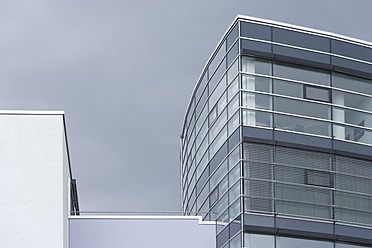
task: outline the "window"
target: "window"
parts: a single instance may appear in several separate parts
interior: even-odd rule
[[[327,102],[331,102],[331,92],[330,90],[325,88],[312,86],[306,85],[305,84],[303,88],[304,92],[303,91],[304,98],[312,100]]]

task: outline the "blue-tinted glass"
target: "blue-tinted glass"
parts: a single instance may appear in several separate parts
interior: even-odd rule
[[[240,139],[240,129],[238,129],[229,137],[228,142],[228,152],[229,152],[239,143]]]
[[[275,54],[279,54],[284,56],[307,60],[317,62],[328,64],[330,63],[330,56],[325,54],[321,54],[319,53],[302,50],[293,48],[276,45],[273,45],[273,53]]]
[[[330,43],[328,38],[321,37],[304,33],[288,30],[276,28],[273,28],[273,41],[285,44],[301,47],[317,50],[328,52],[330,51]]]
[[[212,159],[211,158],[210,165],[210,170],[212,174],[213,172],[222,161],[227,154],[227,143],[226,141],[223,145]]]
[[[365,72],[371,74],[372,74],[372,65],[368,64],[361,63],[359,62],[341,58],[332,56],[332,64],[336,66],[344,67],[345,68],[354,70],[359,71]]]
[[[241,36],[246,37],[271,41],[271,27],[266,26],[258,24],[243,22],[241,22]]]
[[[225,229],[218,234],[217,239],[217,248],[221,248],[223,244],[225,244],[229,239],[229,229],[227,226]]]
[[[240,222],[236,221],[232,222],[231,222],[229,226],[230,230],[230,237],[232,237],[241,230],[241,227]]]
[[[196,110],[196,116],[198,116],[201,110],[205,103],[208,96],[207,91],[209,90],[206,88],[203,93],[197,105]]]
[[[372,62],[372,48],[369,48],[349,43],[336,40],[331,40],[332,53],[354,58],[367,61]]]
[[[267,43],[254,41],[241,39],[241,46],[242,52],[243,54],[248,52],[250,52],[246,50],[252,50],[262,52],[271,53],[271,44]]]
[[[196,192],[195,187],[190,196],[190,199],[188,205],[192,206],[194,203],[196,199]]]
[[[227,49],[229,49],[231,45],[232,45],[237,38],[238,36],[238,25],[235,25],[234,27],[229,34],[226,40]]]
[[[207,73],[205,73],[200,81],[200,83],[195,93],[195,102],[197,103],[207,83]]]
[[[238,42],[236,42],[229,52],[227,56],[227,67],[230,66],[230,65],[235,59],[238,55],[239,50],[238,47]]]
[[[197,192],[198,194],[201,190],[206,181],[209,176],[209,167],[208,165],[200,177],[197,183]]]
[[[209,92],[213,92],[213,90],[217,83],[221,78],[226,69],[226,59],[224,59],[221,63],[220,65],[214,74],[211,78],[210,82],[209,83]]]
[[[217,67],[220,63],[224,56],[226,52],[226,46],[224,42],[221,47],[220,47],[218,51],[211,62],[209,68],[210,73],[213,74],[213,73]]]

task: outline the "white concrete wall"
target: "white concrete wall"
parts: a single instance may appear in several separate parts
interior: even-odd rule
[[[67,247],[68,222],[67,217],[67,199],[68,194],[67,187],[68,173],[67,162],[64,163],[65,141],[63,119],[63,112],[16,112],[12,115],[8,112],[0,112],[0,187],[1,191],[0,204],[0,241],[1,247],[13,248],[26,247],[50,248]]]
[[[171,248],[216,248],[216,227],[214,223],[200,222],[200,219],[193,217],[148,217],[104,217],[74,216],[70,218],[70,248],[121,248],[125,247],[146,248],[152,247]]]

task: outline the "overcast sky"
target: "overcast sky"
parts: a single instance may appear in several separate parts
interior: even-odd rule
[[[211,1],[195,0],[181,1],[167,0],[31,0],[0,0],[0,109],[51,110],[62,110],[66,112],[67,129],[73,176],[77,179],[80,207],[84,211],[180,211],[179,140],[184,114],[194,86],[207,60],[228,27],[238,14],[253,16],[324,30],[372,41],[372,0],[366,0],[215,0]]]

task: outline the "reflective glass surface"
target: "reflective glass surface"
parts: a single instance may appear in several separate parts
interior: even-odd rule
[[[360,46],[355,44],[351,44],[346,42],[332,39],[331,41],[332,53],[341,55],[349,57],[367,61],[372,62],[372,49],[364,46]]]
[[[286,29],[277,28],[273,28],[273,41],[279,43],[291,45],[305,48],[328,52],[330,51],[330,45],[329,38],[326,38],[305,33]]]
[[[301,101],[290,99],[280,97],[276,97],[274,98],[274,102],[275,110],[277,111],[294,114],[298,115],[307,116],[325,119],[331,119],[331,107],[328,105],[314,103]]]
[[[275,128],[282,130],[293,131],[297,132],[314,134],[324,136],[330,136],[331,134],[331,124],[327,122],[323,122],[321,121],[302,118],[277,114],[275,114],[274,117],[275,125],[274,123]]]
[[[272,45],[268,43],[264,43],[250,40],[242,39],[240,40],[241,44],[241,49],[243,54],[249,54],[250,51],[258,51],[267,53],[271,53],[272,47]]]
[[[253,73],[258,74],[271,75],[271,64],[269,60],[260,59],[251,57],[243,57],[242,60],[242,72]]]
[[[271,41],[271,27],[263,25],[247,22],[240,22],[240,35],[244,37],[246,37],[264,40]]]
[[[274,248],[274,236],[272,235],[266,235],[249,233],[245,233],[244,236],[244,247],[251,248]]]
[[[313,247],[322,248],[333,248],[333,242],[317,240],[303,239],[284,237],[280,237],[279,235],[276,240],[277,244],[277,248],[300,248],[298,247],[305,248],[315,248]]]
[[[244,75],[243,73],[242,78],[242,89],[256,91],[267,92],[271,92],[271,79],[266,77],[262,77],[249,75]]]
[[[274,69],[274,76],[289,79],[313,83],[321,85],[330,85],[330,73],[324,70],[292,64],[281,64],[277,63],[273,65]]]

